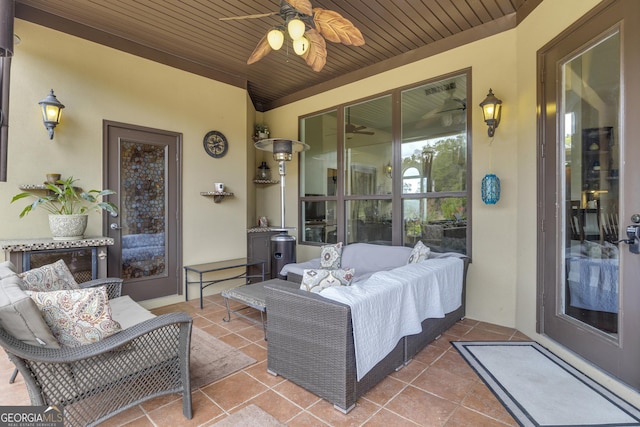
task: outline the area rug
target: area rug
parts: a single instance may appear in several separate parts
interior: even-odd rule
[[[235,427],[239,426],[248,427],[285,427],[286,425],[280,422],[275,418],[254,404],[252,404],[245,407],[239,411],[234,413],[228,417],[214,424],[212,427]]]
[[[221,341],[204,331],[196,327],[192,327],[191,344],[190,367],[191,386],[192,390],[211,383],[256,362],[255,360],[239,350]]]
[[[478,374],[521,426],[640,426],[640,410],[614,394],[562,360],[545,348],[534,342],[476,341],[478,342],[452,342],[453,345]]]

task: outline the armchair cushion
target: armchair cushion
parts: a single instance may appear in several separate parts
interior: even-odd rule
[[[0,286],[0,323],[5,330],[19,340],[34,346],[46,346],[50,348],[60,348],[58,342],[45,322],[36,304],[22,289],[22,281],[14,273],[13,277],[8,275],[2,279],[2,286]]]
[[[42,292],[27,291],[37,304],[46,322],[61,345],[70,347],[74,347],[99,341],[118,332],[122,329],[120,324],[112,318],[111,311],[105,287],[77,289]]]
[[[78,289],[79,287],[72,274],[63,260],[59,260],[53,263],[41,266],[18,274],[18,276],[24,281],[26,289],[32,291],[52,291],[70,289]]]

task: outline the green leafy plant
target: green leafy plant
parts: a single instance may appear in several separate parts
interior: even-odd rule
[[[22,199],[29,198],[35,199],[33,202],[25,207],[20,214],[20,219],[36,208],[40,207],[52,214],[61,215],[82,214],[88,211],[93,210],[97,211],[104,210],[110,213],[117,213],[118,209],[113,203],[100,200],[101,197],[109,195],[116,194],[113,190],[90,190],[86,192],[80,190],[73,185],[76,181],[72,176],[64,180],[58,180],[56,184],[46,183],[48,194],[44,196],[29,192],[19,193],[12,198],[11,203]]]

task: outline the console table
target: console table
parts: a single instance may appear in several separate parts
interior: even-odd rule
[[[114,245],[114,239],[109,237],[97,236],[89,237],[79,240],[55,240],[47,238],[0,240],[0,247],[5,253],[5,259],[9,260],[15,265],[19,272],[24,271],[57,261],[59,259],[63,259],[78,282],[83,282],[93,279],[107,277],[107,246]]]
[[[198,283],[200,291],[200,308],[203,309],[203,289],[217,283],[240,278],[246,278],[246,283],[250,283],[250,278],[260,278],[263,282],[265,278],[265,260],[248,258],[238,258],[236,259],[228,260],[194,265],[184,266],[185,274],[185,300],[188,301],[188,290],[189,284]],[[244,271],[234,276],[218,279],[204,280],[204,274],[224,271],[238,268],[244,268]],[[247,273],[252,266],[261,266],[261,275]],[[197,274],[198,280],[189,280],[189,273]]]

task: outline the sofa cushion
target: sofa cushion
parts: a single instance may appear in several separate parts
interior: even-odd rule
[[[17,274],[24,282],[27,290],[34,291],[42,291],[40,292],[50,291],[72,289],[78,289],[79,287],[72,274],[63,260],[59,260],[55,262]]]
[[[22,289],[22,281],[15,275],[0,279],[0,323],[7,332],[17,339],[34,346],[46,346],[52,348],[60,348],[58,342],[45,322],[36,304]]]
[[[368,276],[374,272],[392,269],[406,264],[408,258],[412,249],[404,246],[395,246],[379,245],[367,243],[355,243],[344,246],[342,254],[342,266],[355,269],[357,276],[357,281],[360,281],[360,277]]]
[[[430,252],[430,248],[423,244],[422,241],[418,241],[414,246],[408,259],[406,264],[418,263],[427,260],[429,257]]]
[[[342,250],[343,242],[338,242],[337,244],[329,245],[323,245],[321,250],[321,254],[320,258],[321,268],[330,269],[339,269],[341,266]]]
[[[74,347],[99,341],[118,332],[122,329],[120,324],[112,319],[111,311],[105,286],[94,288],[62,290],[46,292],[25,291],[33,298],[54,335],[62,346]]]
[[[324,289],[334,286],[350,286],[352,281],[354,272],[353,269],[305,269],[300,289],[315,293],[319,293]]]

